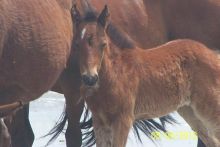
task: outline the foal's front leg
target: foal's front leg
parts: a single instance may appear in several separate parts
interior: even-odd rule
[[[130,129],[132,127],[133,123],[133,117],[129,116],[125,117],[126,116],[121,116],[121,118],[120,118],[114,122],[112,126],[113,132],[113,143],[112,147],[125,147],[126,145],[127,140]]]
[[[94,123],[94,128],[96,139],[96,146],[99,147],[125,147],[126,145],[127,139],[129,132],[129,131],[132,126],[133,122],[133,118],[131,115],[127,115],[117,114],[112,119],[106,119],[109,118],[105,116],[99,117],[94,116],[93,125]]]

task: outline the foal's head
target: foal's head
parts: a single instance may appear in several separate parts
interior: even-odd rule
[[[86,12],[85,16],[83,17],[82,18],[80,14],[75,5],[72,11],[72,13],[73,21],[77,31],[76,32],[75,45],[76,43],[80,51],[80,70],[82,78],[83,83],[86,87],[87,86],[91,87],[96,85],[98,80],[98,73],[100,69],[102,61],[104,55],[104,51],[107,47],[107,39],[105,30],[108,22],[109,14],[107,6],[105,6],[101,13],[97,18],[97,15],[92,11],[90,11]]]

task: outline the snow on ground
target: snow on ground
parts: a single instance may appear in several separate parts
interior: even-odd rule
[[[54,125],[59,118],[63,110],[64,106],[64,99],[63,95],[52,92],[47,92],[49,93],[44,94],[41,98],[31,103],[30,114],[30,119],[35,135],[35,141],[33,147],[42,147],[46,144],[49,139],[48,137],[46,138],[42,138]],[[190,128],[180,116],[176,113],[172,114],[177,120],[180,124],[174,126],[168,125],[168,129],[169,133],[172,137],[172,138],[167,137],[163,134],[156,132],[153,134],[156,138],[157,141],[154,143],[148,139],[148,138],[143,135],[142,136],[143,142],[142,144],[137,141],[134,136],[132,132],[130,133],[126,147],[182,147],[196,147],[197,141],[197,139],[194,134]],[[49,145],[49,147],[65,147],[65,138],[63,133],[53,144]]]

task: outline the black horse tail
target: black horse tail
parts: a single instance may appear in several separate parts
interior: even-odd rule
[[[48,146],[49,145],[57,139],[59,135],[63,132],[65,125],[68,119],[67,116],[66,110],[65,108],[59,119],[56,123],[54,127],[48,132],[50,133],[48,133],[44,136],[43,137],[51,136],[52,134],[52,136],[45,146]]]
[[[135,135],[141,143],[142,141],[140,135],[140,131],[146,135],[147,137],[153,141],[154,141],[153,139],[154,135],[153,137],[153,132],[162,132],[166,133],[167,132],[166,128],[166,124],[168,123],[171,124],[175,124],[178,122],[170,115],[166,115],[168,116],[164,116],[159,118],[159,122],[154,119],[142,120],[136,120],[133,125],[133,130]]]
[[[167,132],[166,128],[166,124],[177,124],[177,122],[171,115],[167,115],[159,118],[159,122],[153,119],[143,120],[136,120],[133,125],[133,130],[135,135],[141,143],[142,141],[140,135],[140,131],[153,141],[154,141],[153,138],[152,133],[155,132],[162,132],[166,133]],[[96,140],[95,139],[95,134],[93,128],[92,129],[93,125],[92,119],[90,114],[90,117],[88,121],[83,121],[80,126],[82,127],[80,128],[86,130],[83,134],[83,142],[82,146],[85,147],[90,147],[95,144]],[[89,112],[88,109],[87,112]],[[87,116],[89,116],[88,113]]]
[[[90,147],[94,145],[95,145],[96,142],[95,135],[93,128],[93,123],[91,113],[90,115],[89,110],[86,106],[85,109],[84,118],[82,122],[80,122],[80,126],[82,130],[82,147]]]
[[[83,136],[82,141],[82,146],[89,147],[87,146],[91,146],[95,144],[95,136],[92,125],[93,125],[92,120],[92,118],[90,114],[89,115],[89,111],[86,106],[83,120],[84,121],[80,122],[80,127],[83,132],[82,135]],[[68,119],[66,111],[66,109],[65,108],[59,119],[56,123],[54,127],[44,136],[42,137],[52,136],[49,140],[47,144],[44,146],[47,146],[54,142],[58,137],[60,134],[64,132],[64,128]]]

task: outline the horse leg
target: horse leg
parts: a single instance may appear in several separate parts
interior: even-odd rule
[[[113,127],[113,146],[111,147],[125,147],[127,142],[128,135],[131,127],[132,127],[133,123],[133,121],[132,117],[126,117],[122,116],[119,120],[116,120],[113,124],[112,129]]]
[[[99,147],[112,147],[113,133],[111,127],[109,125],[105,124],[102,122],[101,121],[99,118],[95,118],[94,114],[93,117],[93,124],[96,140],[96,146]]]
[[[93,114],[93,119],[94,117],[93,123],[96,139],[96,146],[99,147],[125,147],[126,145],[127,139],[129,132],[130,128],[132,127],[133,121],[133,117],[130,117],[128,114],[127,116],[125,115],[119,114],[119,117],[118,115],[114,115],[114,118],[112,118],[113,120],[106,119],[106,117],[105,116],[97,117],[96,114]]]
[[[194,113],[193,109],[192,108],[188,106],[185,106],[178,109],[178,112],[191,127],[195,132],[197,132],[199,139],[201,139],[203,141],[200,145],[198,141],[198,147],[205,147],[204,143],[208,147],[214,147],[215,145],[215,144],[212,139],[212,138],[209,137],[208,132],[206,128],[203,124],[196,116]]]
[[[67,129],[65,135],[66,139],[66,143],[67,147],[80,147],[82,144],[82,135],[80,127],[80,121],[81,115],[83,111],[84,105],[84,101],[80,101],[80,84],[81,82],[79,74],[76,74],[71,72],[65,71],[62,75],[60,81],[60,85],[65,97],[66,101],[66,109],[68,120],[68,124]]]
[[[11,139],[7,126],[5,124],[3,119],[0,119],[0,147],[11,147]]]
[[[206,146],[200,138],[198,136],[198,140],[197,147],[206,147]]]
[[[34,141],[34,134],[30,124],[29,117],[29,104],[27,104],[21,109],[16,112],[15,115],[13,115],[11,119],[6,119],[6,124],[8,128],[11,135],[12,145],[12,147],[32,147],[32,145]]]
[[[214,143],[215,144],[211,147],[219,147],[220,145],[220,118],[219,114],[220,110],[220,100],[218,87],[216,87],[216,83],[213,87],[209,86],[210,91],[204,95],[199,95],[193,99],[191,106],[194,112],[194,113],[197,117],[204,125],[207,129],[207,133]]]

